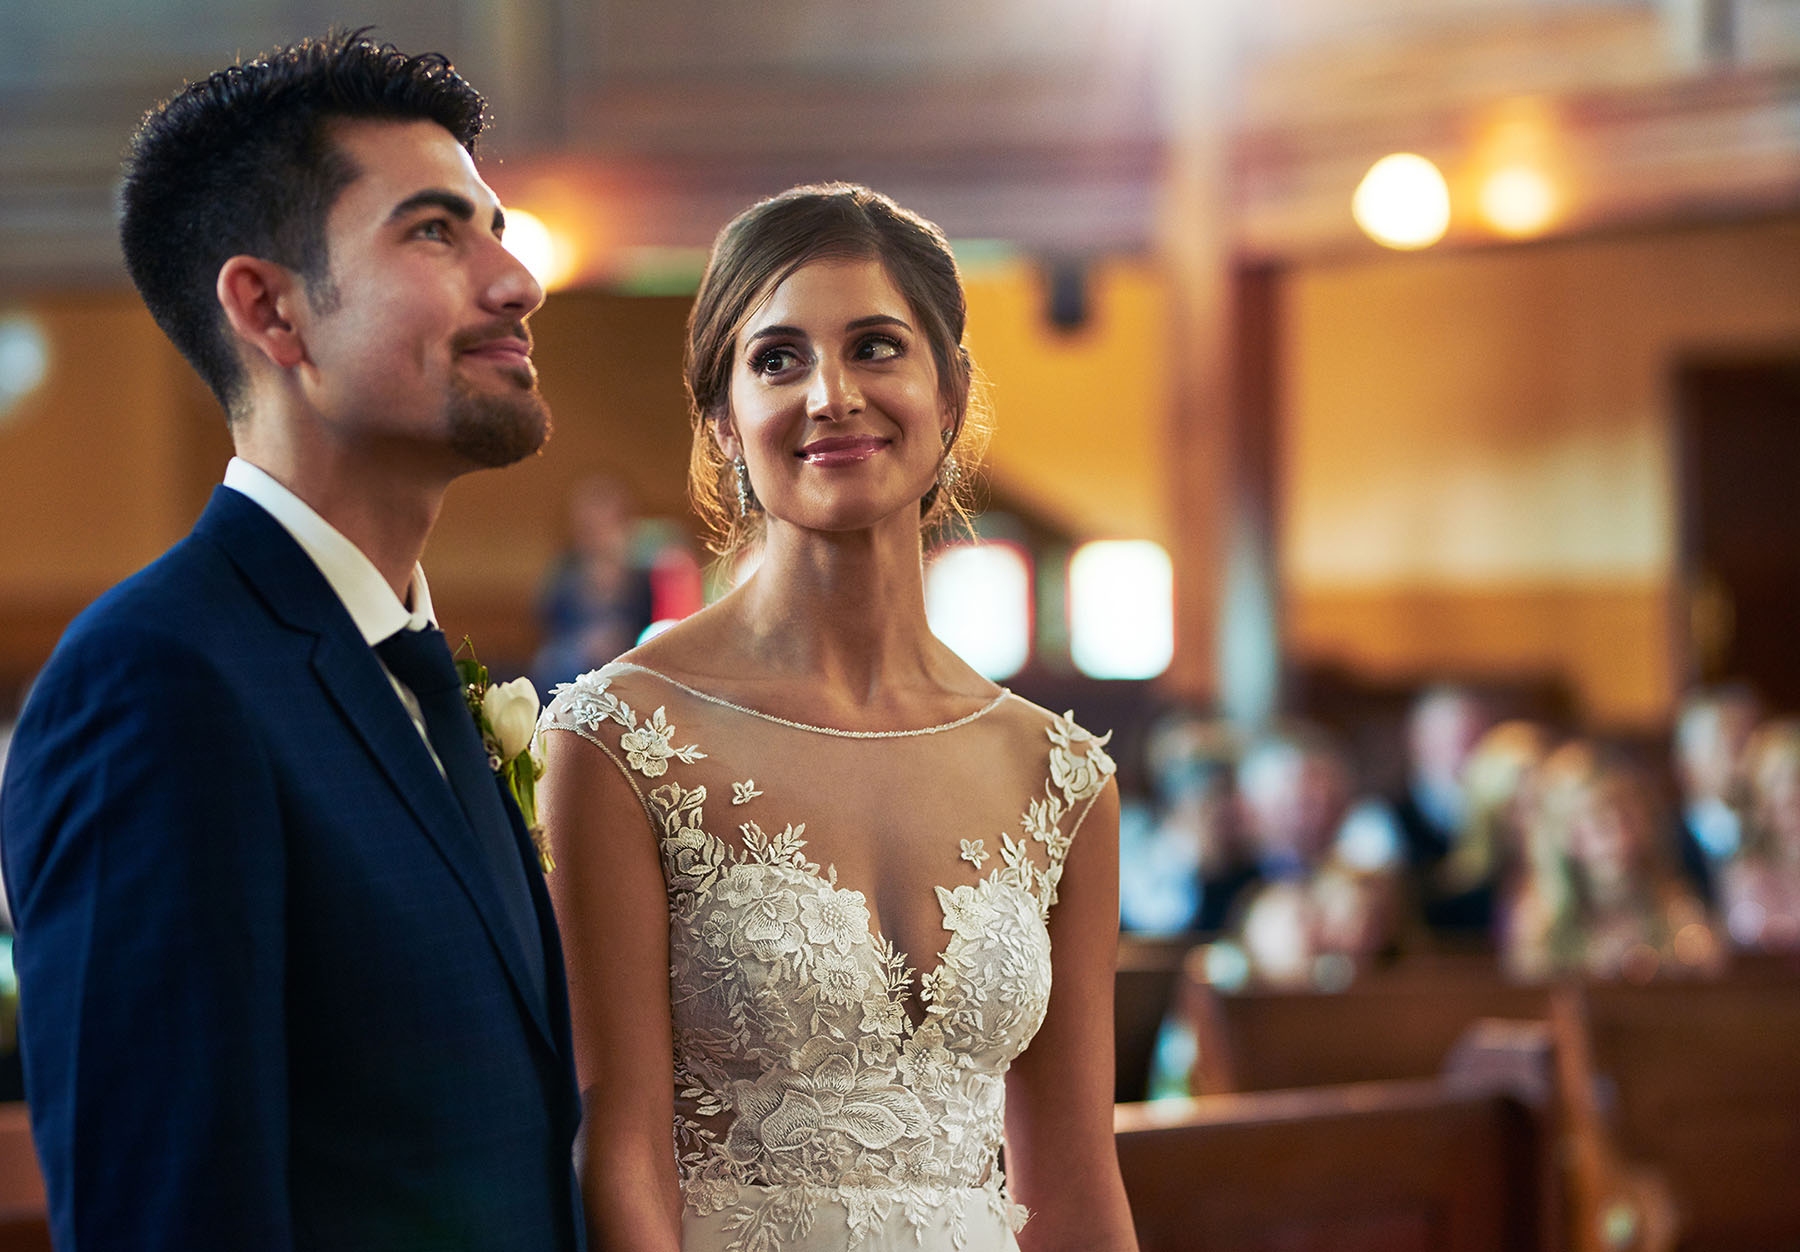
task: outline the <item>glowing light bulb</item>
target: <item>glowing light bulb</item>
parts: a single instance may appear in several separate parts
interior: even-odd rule
[[[571,259],[555,234],[539,217],[523,209],[506,208],[503,244],[527,269],[546,291],[558,288],[566,282],[572,269]]]
[[[1449,189],[1442,175],[1430,161],[1413,153],[1399,153],[1384,157],[1372,166],[1356,189],[1352,201],[1352,214],[1358,225],[1377,242],[1391,248],[1407,250],[1427,247],[1442,238],[1448,227],[1450,215]]]
[[[1484,217],[1500,232],[1514,237],[1534,235],[1542,231],[1555,216],[1558,206],[1557,190],[1548,175],[1535,165],[1520,163],[1498,168],[1484,179],[1479,192],[1479,206]]]

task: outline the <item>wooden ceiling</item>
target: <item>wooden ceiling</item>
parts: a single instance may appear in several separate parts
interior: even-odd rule
[[[1800,0],[1285,0],[908,0],[764,0],[748,5],[715,0],[388,0],[365,7],[383,38],[448,51],[492,100],[497,123],[485,150],[488,174],[506,198],[589,222],[591,276],[638,248],[702,246],[737,207],[792,182],[839,177],[871,182],[940,221],[954,238],[996,240],[1035,253],[1086,254],[1156,247],[1164,174],[1181,144],[1225,144],[1229,247],[1246,256],[1295,259],[1363,246],[1347,214],[1348,193],[1372,159],[1397,148],[1433,156],[1456,186],[1479,171],[1494,134],[1527,131],[1566,180],[1567,197],[1553,230],[1574,231],[1800,209]],[[0,290],[119,282],[113,213],[118,154],[138,114],[185,79],[330,23],[342,10],[321,0],[70,0],[0,9]],[[1452,241],[1484,242],[1479,227],[1456,225]]]

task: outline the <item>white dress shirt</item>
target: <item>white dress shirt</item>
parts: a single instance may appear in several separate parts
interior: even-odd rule
[[[369,558],[346,537],[295,494],[261,468],[234,456],[226,468],[223,483],[265,509],[309,556],[343,604],[366,643],[372,646],[401,630],[436,626],[432,604],[423,568],[415,564],[408,593],[411,607],[401,601]],[[383,664],[382,668],[422,739],[437,762],[416,697]]]

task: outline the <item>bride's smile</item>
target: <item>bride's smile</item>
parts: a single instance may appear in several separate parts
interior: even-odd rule
[[[851,464],[865,460],[890,445],[893,441],[873,436],[839,436],[816,440],[802,447],[795,455],[816,466],[830,466]]]

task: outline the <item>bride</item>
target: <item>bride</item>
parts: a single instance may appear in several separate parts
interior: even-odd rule
[[[614,662],[558,689],[544,719],[547,766],[540,799],[559,867],[550,879],[567,953],[581,1084],[586,1094],[584,1194],[594,1247],[725,1252],[1136,1248],[1113,1145],[1111,1002],[1116,943],[1118,798],[1103,740],[981,678],[928,631],[921,584],[921,532],[951,510],[973,440],[963,289],[938,228],[866,188],[839,184],[797,188],[748,209],[720,233],[690,319],[685,369],[696,424],[690,487],[729,555],[755,543],[762,563],[732,594]]]

